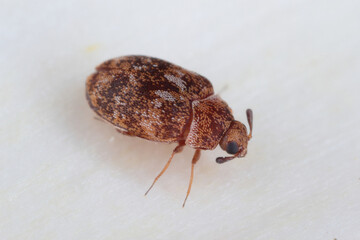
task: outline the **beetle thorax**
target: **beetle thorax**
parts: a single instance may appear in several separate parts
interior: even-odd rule
[[[196,100],[192,102],[192,120],[189,132],[186,139],[186,145],[193,147],[193,148],[210,150],[216,148],[225,132],[227,131],[234,119],[231,113],[231,110],[228,106],[220,97],[216,95],[211,96],[201,100]]]

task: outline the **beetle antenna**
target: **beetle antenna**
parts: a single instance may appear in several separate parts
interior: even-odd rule
[[[220,157],[216,158],[216,162],[220,164],[224,163],[233,159],[239,156],[241,151],[239,151],[239,152],[234,155],[235,156],[225,157]]]
[[[250,128],[250,132],[248,136],[248,140],[250,140],[252,137],[253,121],[253,113],[251,109],[247,109],[246,112],[248,123]]]
[[[224,163],[233,159],[237,156],[235,155],[236,156],[226,157],[220,157],[216,158],[216,162],[220,164]]]

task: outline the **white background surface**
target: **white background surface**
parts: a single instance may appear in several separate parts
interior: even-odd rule
[[[359,97],[360,57],[360,1],[275,1],[115,1],[2,1],[0,12],[0,239],[265,239],[296,239],[349,240],[360,239],[360,129]],[[249,106],[254,112],[254,139],[249,143],[248,156],[222,165],[215,164],[215,157],[227,155],[220,149],[204,153],[196,166],[193,188],[185,208],[180,208],[187,189],[193,149],[187,148],[183,153],[176,156],[172,164],[147,197],[142,196],[165,163],[175,145],[159,144],[121,135],[109,126],[96,120],[84,97],[85,80],[103,60],[127,54],[143,54],[162,58],[204,75],[212,81],[215,89],[231,106],[237,119],[246,123],[245,111]]]

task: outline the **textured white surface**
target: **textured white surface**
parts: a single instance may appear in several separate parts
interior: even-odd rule
[[[0,239],[283,239],[360,240],[360,109],[360,1],[267,0],[257,1],[111,1],[3,1],[0,11]],[[196,168],[192,192],[184,210],[181,206],[186,192],[190,171],[190,162],[194,150],[189,148],[175,158],[171,166],[147,197],[142,196],[168,158],[175,145],[159,144],[120,135],[109,125],[96,121],[84,98],[84,85],[86,77],[93,72],[95,66],[105,60],[127,54],[143,54],[163,58],[206,76],[229,104],[240,121],[246,122],[245,109],[251,107],[254,112],[254,137],[249,146],[247,157],[221,165],[215,163],[215,157],[225,155],[220,149],[210,152],[204,152]]]

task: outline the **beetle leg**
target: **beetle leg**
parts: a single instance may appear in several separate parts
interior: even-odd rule
[[[195,153],[192,160],[191,171],[190,181],[189,184],[186,197],[184,201],[183,206],[184,208],[187,199],[189,195],[191,188],[193,180],[194,171],[194,167],[197,161],[199,160],[201,151],[200,149],[196,149]]]
[[[167,162],[163,169],[162,170],[154,180],[152,184],[148,190],[146,191],[145,195],[147,195],[147,194],[151,189],[154,185],[155,183],[166,170],[169,166],[171,161],[175,154],[180,152],[182,151],[184,146],[185,146],[185,142],[184,141],[180,141],[182,142],[179,142],[178,146],[174,149],[170,158]]]

